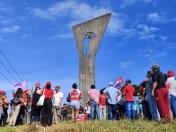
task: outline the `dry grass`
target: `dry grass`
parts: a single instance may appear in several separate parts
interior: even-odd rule
[[[133,121],[125,120],[122,120],[118,121],[104,121],[98,122],[100,121],[90,122],[91,121],[83,122],[73,123],[69,121],[61,123],[57,124],[59,125],[54,125],[50,127],[43,127],[39,125],[34,125],[28,126],[28,125],[13,127],[0,128],[0,132],[176,132],[176,121],[173,121],[169,123],[164,124],[160,122],[142,121],[143,120]]]

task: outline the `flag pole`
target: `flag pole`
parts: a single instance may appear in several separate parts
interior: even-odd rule
[[[27,79],[26,81],[26,90],[27,88]]]

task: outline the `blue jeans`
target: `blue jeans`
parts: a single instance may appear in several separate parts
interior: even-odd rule
[[[108,119],[111,120],[117,120],[118,119],[117,108],[116,104],[109,104],[109,102],[107,106],[108,108]]]
[[[106,118],[106,107],[102,108],[100,108],[100,120],[105,120]]]
[[[170,107],[173,114],[173,118],[176,118],[176,96],[170,94]]]
[[[136,115],[135,113],[134,102],[132,101],[127,101],[125,105],[126,112],[126,116],[130,119],[135,119]]]
[[[40,121],[40,116],[36,115],[34,116],[32,116],[32,122],[36,122]]]
[[[98,103],[92,100],[90,103],[90,114],[91,120],[98,119],[96,118],[100,119],[99,107]]]
[[[150,94],[149,95],[145,95],[147,96],[147,100],[149,104],[149,106],[150,112],[152,116],[152,120],[160,120],[160,116],[157,106],[156,102],[155,97]]]

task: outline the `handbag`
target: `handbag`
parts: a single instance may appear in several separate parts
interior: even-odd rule
[[[67,97],[67,102],[71,102],[71,97],[69,93]]]
[[[44,92],[45,94],[45,88],[43,92],[43,93],[40,97],[37,103],[37,106],[43,106],[45,98]]]
[[[17,105],[21,103],[21,99],[17,97],[15,97],[11,100],[11,104]]]

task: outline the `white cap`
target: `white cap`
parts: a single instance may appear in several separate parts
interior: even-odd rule
[[[109,86],[113,86],[114,85],[113,82],[109,82]]]

